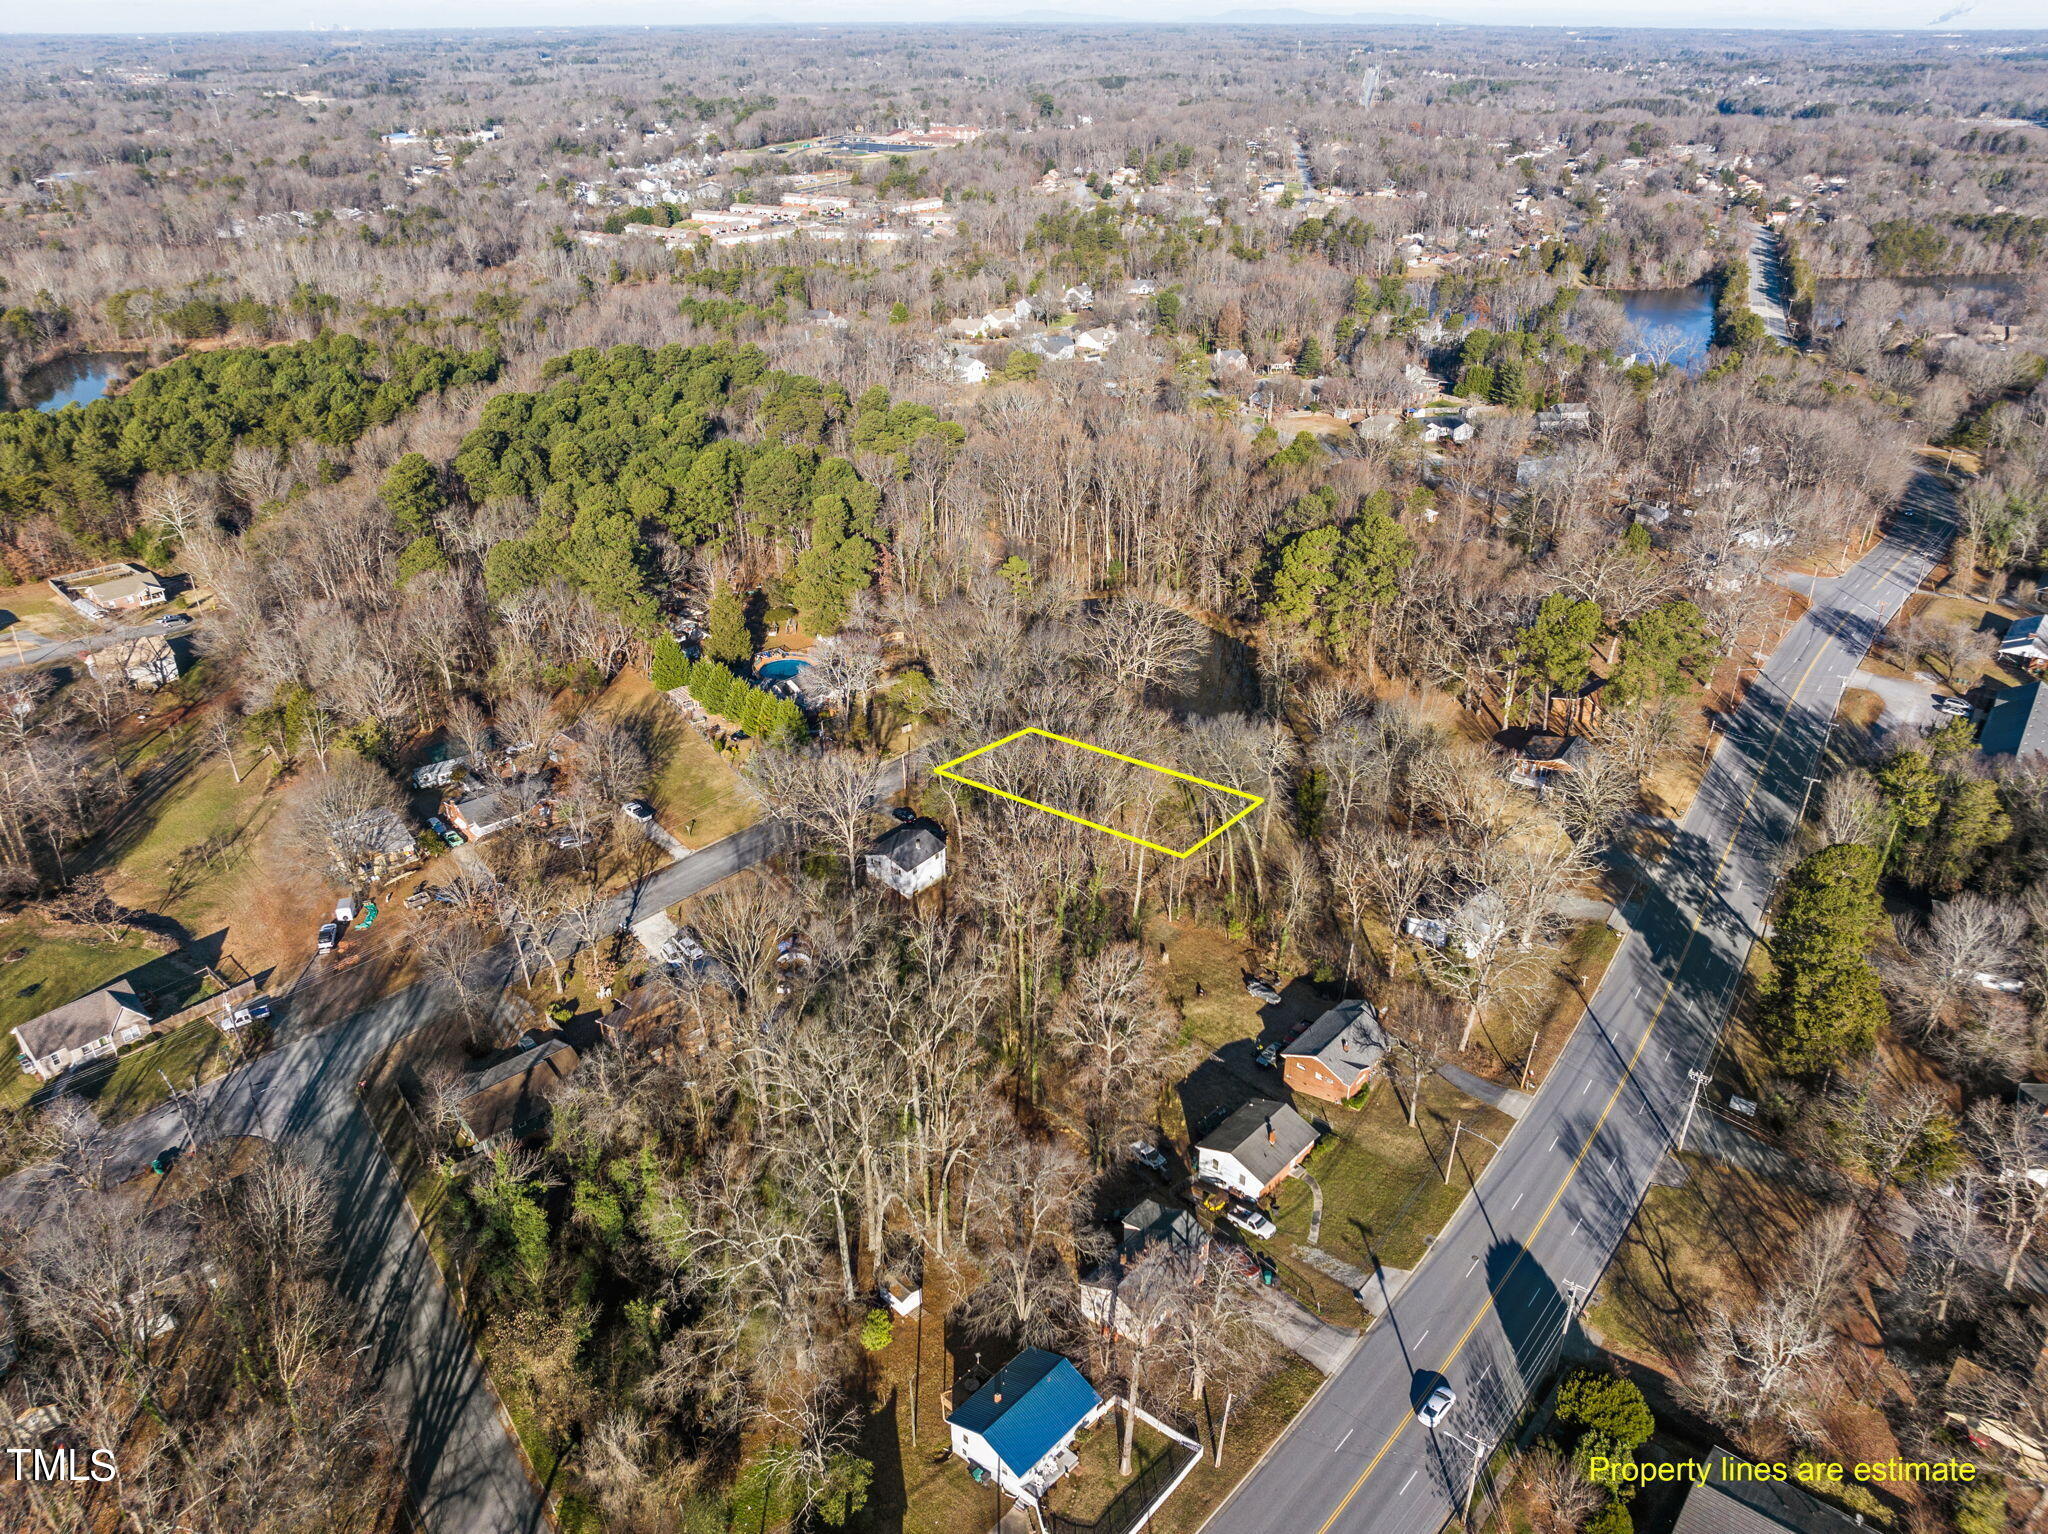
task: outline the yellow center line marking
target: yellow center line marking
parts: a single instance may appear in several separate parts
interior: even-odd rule
[[[1178,859],[1187,859],[1266,803],[1262,796],[1035,727],[1025,727],[930,769],[934,774]],[[986,753],[1026,736],[1035,736],[1158,773],[1177,780],[1247,801],[1244,807],[1186,849],[1171,848],[996,787],[952,770]]]
[[[1436,1370],[1440,1374],[1458,1359],[1473,1333],[1490,1312],[1575,1178],[1618,1100],[1632,1079],[1633,1073],[1669,1002],[1686,959],[1704,921],[1707,909],[1703,903],[1694,920],[1659,1001],[1602,1112],[1558,1187],[1521,1244],[1519,1252]],[[1823,642],[1790,692],[1766,753],[1745,795],[1729,837],[1715,865],[1710,884],[1716,887],[1741,833],[1754,798],[1763,782],[1764,771],[1774,756],[1791,713],[1820,659],[1827,651],[1826,634]],[[1362,1471],[1356,1481],[1316,1533],[1328,1534],[1415,1416],[1412,1406]],[[1903,548],[1878,578],[1883,583],[1913,551]]]

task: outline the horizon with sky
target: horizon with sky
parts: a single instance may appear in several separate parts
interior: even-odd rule
[[[1692,0],[1647,0],[1631,5],[1605,0],[1468,0],[1438,9],[1427,0],[1383,5],[1211,4],[1197,11],[1162,0],[996,0],[965,6],[922,0],[834,5],[823,0],[733,0],[685,8],[642,0],[369,0],[343,5],[331,0],[81,0],[57,14],[12,8],[0,31],[9,36],[57,35],[162,36],[185,33],[430,31],[774,25],[873,25],[1150,23],[1165,25],[1266,23],[1282,30],[1335,24],[1541,27],[1546,29],[1845,30],[1931,34],[2044,29],[2041,0],[1880,0],[1868,4],[1826,0],[1788,7],[1770,0],[1724,0],[1708,8]]]

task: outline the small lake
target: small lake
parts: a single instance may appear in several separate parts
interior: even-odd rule
[[[21,382],[22,407],[51,411],[73,404],[84,404],[105,397],[111,384],[121,377],[130,358],[122,354],[83,353],[59,359],[29,372]]]
[[[1635,350],[1655,356],[1668,350],[1668,361],[1690,375],[1703,371],[1713,334],[1714,297],[1711,285],[1703,281],[1684,288],[1609,291],[1605,296],[1619,303],[1635,332]]]

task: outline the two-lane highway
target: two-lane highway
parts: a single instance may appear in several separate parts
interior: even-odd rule
[[[1488,1452],[1553,1362],[1572,1314],[1602,1272],[1676,1136],[1698,1070],[1708,1066],[1846,682],[1883,625],[1918,586],[1945,546],[1949,495],[1936,479],[1918,476],[1888,538],[1842,577],[1818,583],[1812,608],[1789,630],[1732,717],[1673,846],[1625,907],[1631,928],[1572,1039],[1474,1190],[1356,1351],[1209,1523],[1215,1534],[1433,1534],[1461,1505],[1476,1456]],[[1413,1412],[1439,1375],[1457,1392],[1457,1405],[1435,1430],[1421,1428]]]

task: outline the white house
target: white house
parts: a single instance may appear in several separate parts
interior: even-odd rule
[[[1231,1190],[1253,1201],[1263,1197],[1304,1163],[1320,1136],[1291,1106],[1265,1098],[1249,1101],[1196,1144],[1197,1178]]]
[[[1077,1432],[1098,1420],[1110,1408],[1068,1359],[1033,1347],[1017,1355],[984,1386],[947,1417],[953,1453],[995,1479],[998,1489],[1035,1507],[1052,1484],[1079,1463],[1070,1446]]]
[[[119,979],[15,1027],[24,1071],[48,1081],[73,1066],[112,1053],[149,1033],[151,1020],[141,997]]]
[[[866,872],[871,879],[910,899],[940,881],[946,873],[946,854],[943,830],[933,822],[921,819],[896,827],[876,842],[865,858]]]
[[[2002,637],[1999,646],[1999,657],[2033,669],[2048,663],[2048,622],[2042,615],[2034,615],[2013,622]]]
[[[108,675],[122,677],[139,690],[153,691],[176,680],[179,674],[178,660],[170,644],[162,635],[143,635],[85,655],[87,668],[95,676]]]

